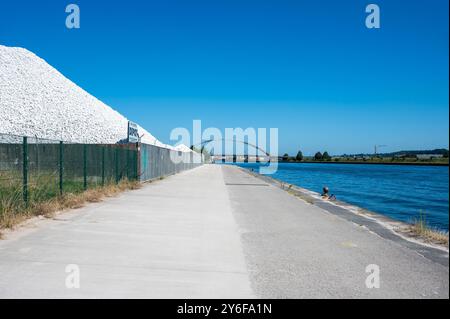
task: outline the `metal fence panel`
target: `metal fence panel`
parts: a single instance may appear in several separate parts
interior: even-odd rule
[[[18,136],[2,135],[0,133],[0,208],[9,206],[15,203],[21,207],[25,204],[23,200],[23,138]]]
[[[118,182],[124,179],[146,181],[173,174],[196,167],[202,164],[200,155],[196,153],[182,153],[148,144],[114,144],[110,145],[94,144],[80,144],[29,137],[0,134],[0,214],[13,205],[15,210],[27,207],[29,203],[38,203],[66,193],[78,193],[87,189]],[[174,162],[171,156],[178,155],[183,159],[179,162]]]
[[[123,179],[138,180],[138,149],[135,144],[113,145],[89,144],[80,144],[29,137],[0,134],[0,214],[8,207],[13,206],[17,209],[28,206],[29,203],[38,203],[66,193],[76,193],[91,188],[111,183],[118,182]]]
[[[140,144],[140,172],[139,176],[141,181],[147,181],[170,175],[202,165],[202,163],[200,155],[196,153],[183,153],[147,144]],[[175,162],[170,155],[174,156],[177,155],[183,158],[180,162]]]

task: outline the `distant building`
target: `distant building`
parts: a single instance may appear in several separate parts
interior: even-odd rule
[[[417,157],[419,160],[429,160],[435,158],[443,158],[443,154],[418,154]]]

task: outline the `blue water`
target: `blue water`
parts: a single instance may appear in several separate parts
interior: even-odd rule
[[[406,222],[411,222],[422,213],[425,217],[429,225],[442,230],[448,231],[449,227],[449,167],[384,165],[299,163],[279,163],[277,172],[271,176],[277,179],[317,192],[321,192],[324,185],[329,186],[330,194],[335,194],[339,200]],[[254,163],[238,163],[241,167],[257,170],[260,164]]]

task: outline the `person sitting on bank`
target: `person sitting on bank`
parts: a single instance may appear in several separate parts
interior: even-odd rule
[[[321,195],[323,199],[331,200],[335,200],[336,198],[334,194],[330,195],[329,194],[329,188],[325,186],[324,188],[323,186],[323,191]]]

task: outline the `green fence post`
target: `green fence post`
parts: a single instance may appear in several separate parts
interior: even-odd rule
[[[64,194],[63,193],[63,163],[64,159],[63,155],[64,149],[63,145],[63,141],[60,141],[59,150],[59,185],[60,195]]]
[[[102,150],[102,186],[106,185],[105,184],[105,148],[103,145]]]
[[[27,137],[23,137],[23,199],[26,207],[28,207],[28,148]]]
[[[87,144],[84,144],[83,149],[83,174],[84,190],[87,190]]]
[[[126,167],[126,171],[127,179],[131,179],[130,176],[129,170],[130,160],[131,162],[130,157],[130,149],[127,148],[126,151],[126,162],[127,160]]]
[[[115,149],[115,176],[116,184],[118,184],[119,180],[119,162],[118,164],[119,158],[119,149],[117,146]]]
[[[140,147],[138,143],[136,143],[135,156],[134,162],[135,164],[135,178],[137,182],[139,180],[140,162]]]

